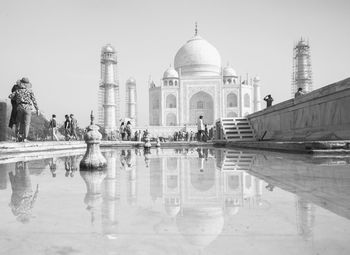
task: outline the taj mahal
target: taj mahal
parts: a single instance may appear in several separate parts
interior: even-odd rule
[[[149,89],[149,126],[177,126],[194,125],[201,114],[205,123],[211,125],[220,117],[240,117],[245,116],[259,110],[261,105],[260,92],[260,81],[259,77],[249,78],[251,79],[239,77],[234,69],[229,65],[222,67],[222,59],[218,50],[211,44],[199,35],[196,27],[194,36],[185,43],[177,52],[174,59],[174,65],[165,70],[163,77],[159,85],[150,80]]]

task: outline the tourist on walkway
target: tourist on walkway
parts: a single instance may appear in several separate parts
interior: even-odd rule
[[[199,118],[197,122],[197,139],[198,141],[202,141],[202,138],[204,131],[205,128],[203,122],[203,116],[199,116]]]
[[[66,114],[65,117],[64,127],[65,135],[65,139],[66,141],[70,140],[71,134],[71,122],[68,114]]]
[[[32,107],[33,105],[36,110],[37,115],[39,115],[39,110],[34,94],[30,88],[29,90],[26,86],[29,82],[28,78],[22,78],[20,84],[19,88],[9,95],[10,100],[15,100],[17,106],[16,109],[16,135],[18,140],[21,141],[26,142],[29,134],[30,123],[31,121]]]
[[[74,138],[75,140],[79,140],[76,132],[77,128],[77,120],[75,119],[73,114],[70,114],[70,122],[71,134],[71,138]]]
[[[10,126],[11,130],[16,123],[17,109],[17,105],[16,100],[12,99],[11,98],[11,103],[12,107],[10,119],[9,124],[9,128]],[[16,84],[12,87],[11,94],[20,88],[20,80],[17,80]]]
[[[298,88],[297,92],[295,94],[295,98],[299,97],[306,94],[304,92],[303,89],[304,88]]]
[[[125,139],[125,134],[126,134],[125,130],[125,126],[124,122],[122,122],[119,129],[121,137],[121,140],[124,141]]]
[[[267,108],[272,106],[273,99],[270,93],[269,95],[265,96],[263,100],[266,101],[266,106]]]
[[[131,141],[131,136],[132,132],[131,123],[132,122],[128,121],[126,127],[125,126],[125,130],[127,137],[127,141]]]
[[[57,130],[58,132],[57,125],[56,116],[57,115],[53,114],[49,124],[49,126],[51,133],[51,137],[53,141],[57,141],[59,140],[57,136]]]

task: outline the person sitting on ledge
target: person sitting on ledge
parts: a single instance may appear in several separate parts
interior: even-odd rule
[[[297,92],[295,94],[295,98],[299,97],[306,94],[304,92],[303,89],[304,88],[298,88]]]
[[[272,106],[273,99],[270,93],[269,95],[265,96],[263,100],[266,101],[267,106],[266,104],[266,106],[267,108]]]

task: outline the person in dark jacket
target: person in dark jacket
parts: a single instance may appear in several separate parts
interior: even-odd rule
[[[12,109],[9,124],[9,128],[10,126],[11,130],[16,123],[17,109],[17,104],[15,99],[11,99],[11,101]],[[19,89],[21,84],[20,80],[17,80],[16,84],[12,87],[11,93],[12,93]]]

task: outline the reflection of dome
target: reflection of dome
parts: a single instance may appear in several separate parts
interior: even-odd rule
[[[125,82],[128,84],[136,84],[136,82],[135,78],[131,77]]]
[[[221,62],[221,58],[219,53],[215,47],[201,37],[196,35],[180,48],[177,53],[175,57],[174,64],[176,70],[181,69],[181,73],[197,73],[201,74],[205,76],[207,75],[220,74]]]
[[[308,46],[307,42],[303,39],[301,39],[297,45],[298,46]]]
[[[164,72],[163,77],[163,79],[170,78],[179,78],[178,72],[174,69],[174,68],[170,67]]]
[[[170,205],[166,204],[165,206],[165,210],[167,214],[171,217],[173,217],[177,216],[178,212],[179,214],[180,209],[180,205]]]
[[[229,216],[233,216],[237,214],[239,211],[239,206],[234,206],[232,207],[226,207],[225,210],[225,214]]]
[[[190,175],[190,180],[192,185],[196,190],[204,192],[209,190],[215,185],[215,181],[216,177],[215,174],[215,170],[214,168],[210,169],[209,167],[205,167],[202,172],[197,167],[197,169],[191,166]],[[192,163],[191,165],[195,162]]]
[[[178,216],[176,223],[179,231],[184,237],[187,241],[193,245],[203,248],[207,246],[216,239],[219,234],[221,234],[224,225],[224,221],[222,209],[217,207],[212,208],[188,208],[184,209],[183,214]]]
[[[114,48],[111,44],[108,44],[103,47],[102,48],[102,52],[105,53],[115,53],[115,49]]]
[[[237,77],[236,71],[230,66],[226,66],[223,70],[223,76],[230,77],[230,76]]]
[[[260,81],[260,77],[259,76],[255,76],[254,78],[254,82],[259,82]]]

